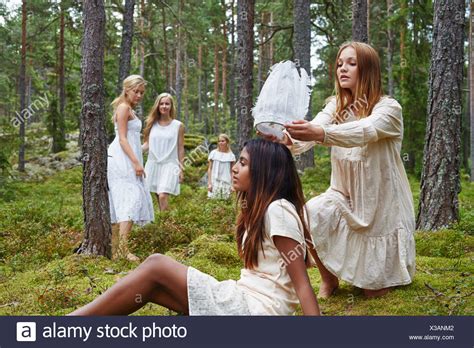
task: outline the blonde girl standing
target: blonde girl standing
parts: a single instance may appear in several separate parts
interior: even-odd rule
[[[148,151],[148,158],[145,167],[147,189],[151,192],[156,193],[161,211],[168,209],[168,199],[170,194],[177,195],[180,193],[180,184],[183,179],[184,143],[184,125],[179,121],[175,119],[176,115],[175,103],[173,97],[167,93],[162,93],[157,97],[152,109],[147,118],[144,133],[144,140],[143,149]]]
[[[140,260],[128,250],[128,236],[134,223],[141,226],[154,220],[153,203],[150,195],[144,187],[144,175],[142,151],[140,137],[142,123],[133,110],[143,97],[146,83],[140,75],[131,75],[124,79],[122,93],[112,103],[114,110],[113,119],[116,137],[108,148],[108,167],[107,176],[108,180],[111,221],[119,224],[119,239],[118,256],[125,257],[132,262]]]
[[[231,190],[231,185],[232,167],[235,162],[235,157],[230,148],[230,138],[225,134],[220,134],[218,138],[218,147],[211,152],[208,157],[208,198],[216,198],[225,199],[229,198]]]

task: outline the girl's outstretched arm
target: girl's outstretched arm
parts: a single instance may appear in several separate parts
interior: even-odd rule
[[[320,315],[320,311],[316,296],[311,285],[307,272],[304,256],[301,252],[301,245],[293,239],[281,236],[274,236],[273,240],[276,247],[278,249],[284,260],[293,260],[289,263],[286,263],[286,268],[295,288],[298,297],[303,311],[304,315]]]

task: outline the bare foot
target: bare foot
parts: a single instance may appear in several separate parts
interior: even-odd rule
[[[324,281],[321,283],[318,295],[319,298],[326,299],[333,295],[339,286],[339,281],[336,277],[335,279],[329,282]]]
[[[132,262],[139,262],[140,260],[140,258],[135,255],[131,253],[128,253],[126,257],[127,259],[128,260]]]
[[[380,297],[386,295],[391,289],[391,287],[386,287],[388,288],[384,288],[376,290],[363,289],[364,293],[364,295],[368,298]]]

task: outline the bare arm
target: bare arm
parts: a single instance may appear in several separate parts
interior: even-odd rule
[[[141,176],[144,174],[144,170],[133,151],[128,141],[127,135],[128,127],[128,121],[130,117],[130,109],[126,104],[122,104],[118,106],[116,111],[116,115],[118,127],[119,139],[120,146],[129,158],[133,165],[137,176]]]
[[[293,239],[281,236],[274,236],[273,239],[275,245],[284,259],[293,261],[286,265],[286,268],[295,288],[298,297],[303,311],[304,315],[320,315],[320,311],[316,296],[311,285],[307,272],[304,256],[299,254],[295,260],[295,250],[299,249],[298,243]]]
[[[146,152],[147,151],[149,150],[149,142],[147,141],[143,143],[142,147],[142,151]]]
[[[210,160],[208,162],[208,191],[211,192],[212,192],[212,170],[213,162],[214,161]]]
[[[178,154],[180,166],[180,184],[183,180],[184,160],[185,155],[184,144],[184,135],[185,131],[184,129],[184,125],[181,124],[180,127],[178,137]]]

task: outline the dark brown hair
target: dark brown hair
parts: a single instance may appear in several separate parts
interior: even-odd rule
[[[307,224],[305,219],[304,208],[305,202],[301,183],[291,154],[287,147],[281,144],[259,139],[255,139],[247,142],[244,147],[249,155],[250,187],[248,191],[238,193],[238,201],[241,210],[237,218],[236,238],[238,247],[239,255],[244,262],[245,268],[252,269],[258,266],[258,249],[263,249],[263,242],[265,231],[264,221],[266,211],[272,202],[279,199],[285,199],[293,204],[302,223],[305,241],[312,246]],[[243,238],[246,231],[247,235],[244,243]],[[309,263],[309,257],[307,257],[307,266]]]

